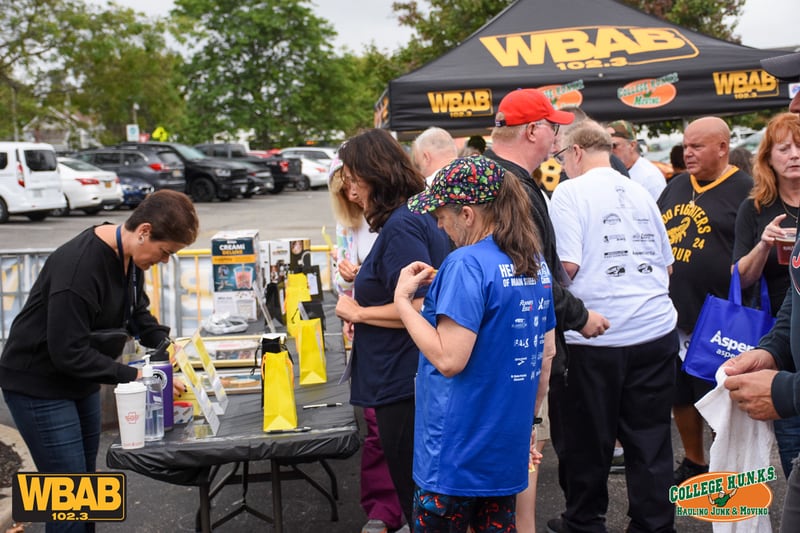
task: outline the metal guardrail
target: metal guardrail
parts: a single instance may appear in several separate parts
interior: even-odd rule
[[[170,327],[172,336],[189,336],[199,328],[203,320],[213,313],[211,249],[181,250],[171,257],[168,263],[155,265],[147,271],[145,277],[146,291],[151,302],[151,311],[161,323]],[[4,344],[13,320],[22,308],[47,258],[55,249],[41,249],[0,250],[0,349]],[[311,246],[312,263],[319,266],[324,291],[331,288],[331,249],[327,246]]]

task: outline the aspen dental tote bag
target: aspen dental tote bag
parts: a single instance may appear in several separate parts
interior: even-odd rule
[[[775,321],[770,312],[769,296],[766,281],[762,275],[760,282],[760,309],[743,306],[741,302],[741,283],[737,263],[734,267],[727,300],[707,295],[699,315],[682,367],[685,372],[696,377],[715,383],[715,374],[719,366],[729,359],[754,348],[758,343],[761,337],[771,329]]]

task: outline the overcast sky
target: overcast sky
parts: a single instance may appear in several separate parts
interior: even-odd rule
[[[365,45],[373,42],[381,49],[393,50],[406,42],[412,31],[399,25],[391,7],[394,0],[357,0],[357,7],[339,0],[311,0],[318,7],[317,14],[331,22],[338,33],[336,45],[349,47],[353,52],[360,52]],[[800,10],[797,0],[747,0],[736,31],[745,45],[761,48],[800,46],[800,37],[797,32],[797,23]],[[173,0],[116,0],[116,3],[153,15],[166,15],[173,6]],[[88,0],[103,5],[106,0]]]

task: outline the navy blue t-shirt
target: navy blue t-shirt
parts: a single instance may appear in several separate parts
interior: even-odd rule
[[[357,303],[364,307],[385,305],[393,302],[395,286],[401,269],[414,261],[422,261],[438,268],[451,249],[450,241],[445,232],[439,229],[434,216],[412,214],[404,204],[392,213],[382,228],[369,254],[362,264],[355,279],[354,294]],[[353,361],[351,379],[351,404],[369,407],[388,404],[413,397],[414,393],[414,381],[418,360],[418,349],[405,329],[385,328],[358,322],[355,326],[353,346]],[[421,298],[428,290],[425,286],[416,295]]]

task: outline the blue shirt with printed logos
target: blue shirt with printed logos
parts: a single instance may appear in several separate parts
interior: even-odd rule
[[[413,473],[415,482],[424,490],[442,494],[464,496],[499,496],[519,493],[527,487],[529,446],[544,343],[544,334],[555,327],[550,271],[542,260],[538,277],[515,276],[513,263],[490,236],[475,244],[454,250],[444,261],[426,295],[422,315],[435,327],[440,316],[446,316],[478,335],[469,361],[462,372],[450,378],[445,377],[420,353],[416,384],[415,436]]]

